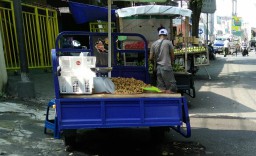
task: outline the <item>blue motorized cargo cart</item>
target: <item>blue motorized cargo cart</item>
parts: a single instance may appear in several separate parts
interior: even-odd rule
[[[64,32],[59,34],[56,41],[56,48],[52,50],[53,71],[55,92],[55,99],[50,102],[56,105],[56,114],[54,124],[54,137],[57,138],[64,137],[65,141],[70,140],[69,135],[65,135],[65,131],[70,131],[74,132],[79,129],[118,128],[147,127],[151,128],[158,127],[167,128],[172,128],[185,137],[190,137],[191,133],[190,123],[187,102],[185,97],[180,94],[145,93],[137,94],[123,94],[125,95],[115,94],[94,93],[88,94],[65,94],[61,93],[59,77],[62,71],[59,68],[59,61],[62,56],[68,56],[80,54],[82,52],[89,53],[90,56],[96,56],[98,52],[94,42],[98,41],[99,38],[103,38],[107,36],[107,33],[73,32]],[[147,42],[144,36],[139,34],[119,33],[112,33],[113,47],[111,66],[112,64],[111,77],[122,77],[133,78],[144,81],[146,83],[150,84],[150,77],[148,71],[148,55]],[[73,48],[69,46],[63,46],[63,39],[76,35],[78,38],[86,40],[86,48],[81,46],[83,48]],[[126,40],[138,38],[143,42],[143,49],[139,50],[138,49],[134,50],[131,48],[124,48],[123,43],[118,43],[125,36]],[[128,60],[132,56],[138,56],[138,60],[143,62],[141,65],[122,62]],[[103,68],[104,70],[105,63],[97,62],[96,67]],[[125,60],[120,61],[121,58]]]

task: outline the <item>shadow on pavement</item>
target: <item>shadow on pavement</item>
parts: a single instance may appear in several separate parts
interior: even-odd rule
[[[194,76],[196,93],[196,98],[191,98],[186,96],[189,102],[189,113],[202,113],[206,114],[230,113],[234,113],[239,115],[239,113],[251,112],[255,112],[255,110],[247,106],[256,102],[253,96],[254,92],[254,88],[256,88],[256,71],[249,70],[247,71],[243,71],[243,68],[239,69],[233,69],[227,72],[222,70],[226,70],[224,66],[226,65],[227,59],[217,58],[217,60],[211,62],[210,66],[207,66],[206,68],[210,74],[211,78],[210,80],[207,74],[203,67],[201,67],[198,73]],[[244,64],[248,63],[256,65],[255,56],[249,61],[247,60],[243,60]],[[232,65],[241,61],[234,58]],[[231,59],[233,58],[228,58],[228,60]]]

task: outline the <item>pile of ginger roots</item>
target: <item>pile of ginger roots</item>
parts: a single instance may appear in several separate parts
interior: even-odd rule
[[[115,94],[139,94],[143,93],[143,88],[145,87],[149,87],[152,85],[144,83],[143,81],[132,78],[115,77],[112,77],[111,79],[115,86]]]

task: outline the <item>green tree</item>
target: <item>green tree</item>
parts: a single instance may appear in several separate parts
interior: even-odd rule
[[[191,19],[192,17],[192,36],[194,36],[198,37],[198,33],[199,25],[200,18],[203,0],[190,0],[188,4],[189,4],[189,8],[192,12]]]

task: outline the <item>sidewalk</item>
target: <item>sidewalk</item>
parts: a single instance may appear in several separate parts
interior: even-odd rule
[[[18,99],[15,93],[16,87],[19,80],[20,82],[20,76],[13,73],[9,73],[9,81],[10,85],[9,90],[13,95],[6,98],[0,99],[0,155],[17,156],[30,156],[34,155],[51,156],[69,155],[71,153],[65,152],[64,144],[62,139],[54,139],[51,131],[48,131],[49,134],[44,134],[44,123],[46,115],[46,108],[48,103],[50,99],[54,98],[54,89],[53,82],[52,73],[39,70],[34,70],[29,73],[30,80],[34,82],[36,95],[36,98],[26,99]],[[51,108],[51,115],[54,114],[54,110]]]
[[[46,72],[42,69],[33,69],[32,71],[31,69],[28,75],[31,82],[32,81],[34,83],[35,91],[35,99],[48,101],[54,98],[55,97],[54,88],[53,76],[52,72]],[[17,97],[17,83],[22,80],[21,79],[19,74],[16,74],[12,72],[9,72],[8,77],[8,94],[10,94],[12,96]]]

